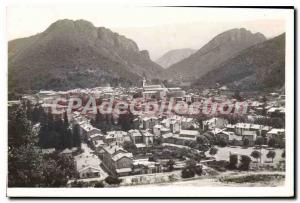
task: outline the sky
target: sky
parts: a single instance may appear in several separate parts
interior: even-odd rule
[[[168,51],[173,49],[188,48],[199,49],[216,35],[229,29],[243,27],[254,33],[260,32],[269,38],[279,35],[285,31],[284,10],[276,9],[259,9],[203,8],[163,7],[99,7],[77,6],[41,7],[36,7],[28,6],[26,7],[7,7],[7,39],[10,40],[18,38],[27,37],[44,31],[51,24],[60,19],[84,19],[89,21],[98,27],[106,27],[135,41],[141,50],[148,50],[152,59],[155,60]]]

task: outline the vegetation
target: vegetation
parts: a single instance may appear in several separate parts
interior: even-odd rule
[[[185,169],[184,167],[181,173],[181,177],[184,178],[191,178],[195,176],[196,173],[197,175],[201,176],[203,172],[202,167],[203,166],[198,165],[197,167],[195,160],[191,159],[188,161],[187,161]]]
[[[10,108],[8,114],[8,187],[62,187],[66,186],[68,179],[76,176],[76,172],[73,159],[69,157],[59,156],[57,154],[47,155],[43,155],[37,145],[37,142],[33,133],[31,121],[28,120],[24,106],[20,106],[13,109]]]
[[[167,165],[169,171],[173,171],[174,169],[175,161],[172,159],[171,159],[167,162],[166,166]]]
[[[272,161],[273,164],[273,159],[275,158],[276,154],[276,152],[272,150],[270,150],[266,155],[266,157],[271,159]]]
[[[264,144],[264,138],[262,136],[258,136],[255,141],[256,146],[257,145],[261,145],[260,146]]]
[[[235,154],[231,154],[230,157],[228,167],[228,169],[237,169],[238,160],[238,156]]]
[[[106,178],[105,177],[105,182],[109,184],[110,185],[118,185],[123,181],[117,177],[109,176]]]
[[[248,146],[249,148],[249,143],[250,143],[248,139],[244,139],[243,142],[243,146],[247,148]]]
[[[249,170],[251,161],[251,158],[250,157],[245,155],[241,155],[240,162],[240,164],[239,169],[242,170],[246,171]]]
[[[259,151],[255,150],[256,151],[252,151],[251,156],[252,157],[256,159],[257,159],[257,161],[258,163],[258,160],[261,156],[261,153]]]
[[[268,146],[271,147],[275,147],[275,139],[274,138],[270,138],[268,142]]]
[[[218,150],[217,148],[213,147],[211,149],[210,147],[209,153],[212,157],[213,156],[217,154]]]
[[[222,182],[226,182],[226,183],[230,182],[242,184],[243,183],[252,183],[261,182],[265,183],[269,181],[274,181],[272,180],[278,181],[284,179],[285,177],[284,175],[274,174],[253,174],[249,175],[245,175],[240,177],[241,176],[235,177],[221,177],[219,180]]]
[[[281,155],[282,158],[285,158],[285,151],[283,151]]]
[[[40,125],[41,125],[39,133],[39,146],[43,148],[51,148],[62,149],[76,147],[80,147],[81,145],[81,140],[80,138],[78,126],[74,129],[74,133],[69,127],[69,122],[66,114],[65,112],[64,119],[64,120],[58,118],[54,119],[52,114],[50,113],[46,114],[42,113],[40,117]]]

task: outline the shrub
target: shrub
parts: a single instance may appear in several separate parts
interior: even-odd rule
[[[195,176],[195,174],[194,170],[192,170],[189,168],[185,168],[182,170],[181,177],[184,178],[190,178]]]
[[[252,152],[251,155],[253,158],[257,159],[257,163],[258,162],[258,158],[262,157],[261,156],[261,153],[258,151],[256,150]]]
[[[110,185],[119,185],[122,181],[122,180],[116,177],[110,176],[109,176],[105,179],[105,183],[106,182]]]
[[[237,168],[238,160],[238,156],[236,154],[232,154],[231,153],[229,162],[228,167],[230,169],[236,169]]]
[[[268,152],[266,156],[268,158],[272,159],[272,163],[273,162],[273,158],[274,159],[276,155],[275,151],[272,151],[272,150]]]
[[[242,155],[240,161],[241,163],[239,168],[241,169],[239,170],[249,170],[251,161],[251,158],[250,157],[246,155]]]
[[[212,156],[214,156],[216,153],[217,155],[218,149],[214,147],[213,147],[211,148],[210,149],[209,154]]]
[[[97,181],[94,186],[96,188],[103,188],[104,187],[104,183],[101,181]]]
[[[203,171],[202,166],[197,166],[195,169],[195,173],[200,176],[202,175]]]

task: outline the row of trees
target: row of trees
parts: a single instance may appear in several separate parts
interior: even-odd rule
[[[76,173],[74,162],[72,158],[60,156],[56,154],[48,155],[42,155],[39,147],[37,147],[37,143],[32,130],[32,122],[27,118],[27,114],[24,106],[20,106],[15,108],[10,108],[8,112],[8,184],[9,187],[59,187],[66,186],[68,178],[75,177]]]
[[[266,155],[267,158],[271,159],[271,160],[273,164],[273,161],[276,156],[276,152],[272,150],[270,150]],[[255,158],[256,160],[257,158],[257,163],[259,158],[261,159],[262,153],[256,150],[251,153],[251,157]],[[284,151],[281,155],[282,159],[283,158],[285,157],[285,153]]]
[[[118,122],[118,126],[116,126],[114,125],[113,116],[112,114],[103,114],[98,111],[94,119],[91,120],[91,124],[95,127],[99,129],[104,133],[106,133],[106,132],[119,127],[121,128],[121,130],[127,131],[134,128],[134,126],[133,121],[134,117],[132,113],[128,111],[127,113],[119,114]]]
[[[77,127],[75,126],[73,130],[70,127],[68,119],[66,112],[63,119],[54,119],[52,114],[50,113],[49,112],[46,116],[43,112],[42,115],[39,120],[40,122],[39,141],[39,145],[43,148],[51,148],[62,149],[76,147],[80,147],[81,145],[81,140],[78,125]]]
[[[202,175],[203,171],[202,167],[201,165],[197,165],[195,160],[191,159],[187,161],[186,165],[181,172],[181,173],[182,178],[191,178],[195,176],[196,174],[200,176]]]

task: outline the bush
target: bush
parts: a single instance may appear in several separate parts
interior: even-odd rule
[[[110,185],[118,185],[123,181],[117,177],[109,176],[105,179],[105,182],[109,184]]]
[[[199,176],[201,176],[203,172],[202,166],[197,166],[195,169],[195,173]]]
[[[99,181],[95,183],[94,187],[97,188],[103,188],[104,187],[104,183],[101,181]]]
[[[216,153],[217,155],[218,149],[214,147],[212,147],[211,149],[210,147],[209,154],[212,156],[214,156]]]
[[[238,158],[239,157],[235,154],[231,154],[230,157],[229,163],[227,167],[228,169],[232,169],[232,170],[237,168]]]
[[[239,170],[249,170],[251,161],[251,158],[249,156],[243,155],[242,155],[240,160],[241,164],[239,168],[241,169]]]
[[[192,170],[189,168],[185,168],[182,170],[181,177],[184,178],[191,178],[195,176],[195,174],[194,170]]]
[[[259,151],[255,150],[256,151],[252,151],[251,155],[253,158],[257,159],[257,163],[258,162],[258,158],[262,157],[261,156],[261,153]]]

